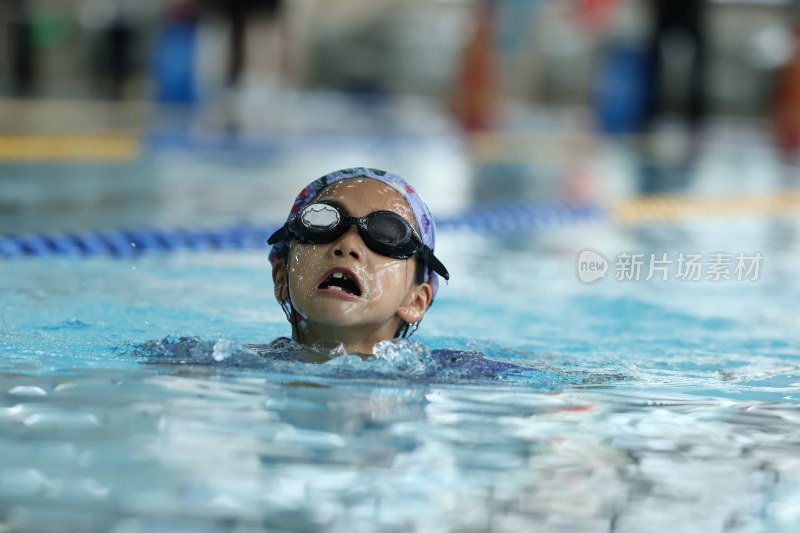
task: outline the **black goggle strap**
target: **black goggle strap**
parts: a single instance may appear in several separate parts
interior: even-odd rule
[[[272,245],[285,241],[289,236],[290,231],[289,226],[290,222],[288,222],[273,233],[267,240],[267,244]]]
[[[435,256],[432,251],[428,246],[424,245],[421,252],[425,264],[432,270],[444,278],[444,279],[449,281],[449,273],[443,264]]]

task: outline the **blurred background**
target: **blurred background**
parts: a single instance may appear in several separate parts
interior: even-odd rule
[[[785,0],[193,0],[0,0],[0,232],[8,234],[118,227],[278,220],[303,184],[337,167],[367,165],[402,173],[424,193],[435,213],[447,216],[471,206],[503,202],[589,202],[612,208],[641,195],[670,194],[711,197],[781,194],[794,186],[800,139],[800,64],[798,2]]]

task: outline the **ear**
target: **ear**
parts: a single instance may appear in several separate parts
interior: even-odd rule
[[[275,261],[272,267],[272,276],[274,284],[274,293],[277,300],[280,303],[287,301],[290,299],[289,293],[288,284],[286,263],[284,259],[280,258]]]
[[[429,283],[423,283],[418,285],[414,284],[410,289],[405,301],[401,307],[397,310],[396,315],[405,322],[410,324],[421,321],[432,300],[433,292]]]

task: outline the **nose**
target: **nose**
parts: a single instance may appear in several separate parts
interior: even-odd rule
[[[349,229],[336,240],[332,249],[334,255],[338,257],[349,257],[356,260],[360,260],[364,255],[364,244],[355,225],[351,225]]]

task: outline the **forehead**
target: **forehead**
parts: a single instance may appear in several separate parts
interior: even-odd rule
[[[332,200],[342,205],[351,216],[362,217],[379,210],[388,210],[399,214],[415,226],[416,222],[413,211],[401,193],[389,185],[370,178],[355,178],[339,181],[327,187],[318,195],[317,200]]]

